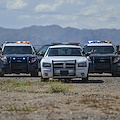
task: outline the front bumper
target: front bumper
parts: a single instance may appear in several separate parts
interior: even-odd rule
[[[98,64],[93,63],[95,64],[91,63],[89,63],[89,73],[113,73],[117,72],[120,73],[120,63],[108,64],[104,63],[106,64],[101,63],[100,65],[100,63]]]
[[[41,71],[43,79],[44,78],[59,78],[57,79],[71,78],[71,79],[74,78],[86,78],[88,74],[88,68],[86,67],[82,67],[84,68],[80,68],[73,71],[74,70],[63,69],[65,70],[56,70],[56,71],[50,68],[44,68],[40,69],[43,71]]]
[[[27,73],[27,74],[31,73],[35,71],[38,71],[38,61],[37,61],[33,63],[28,64],[30,63],[20,63],[8,64],[4,64],[4,62],[1,66],[2,70],[5,74],[18,73],[16,74],[23,73]]]

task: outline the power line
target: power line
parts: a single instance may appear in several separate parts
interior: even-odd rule
[[[37,13],[44,14],[53,15],[57,15],[70,16],[74,16],[83,17],[87,17],[100,18],[105,18],[116,19],[120,19],[120,17],[116,16],[118,17],[112,16],[106,16],[94,15],[90,15],[76,14],[67,14],[63,13],[51,12],[36,12]],[[18,11],[16,12],[20,11],[18,12],[23,12],[36,13],[34,12],[36,11],[28,10],[23,9],[25,10],[11,9],[9,9],[1,7],[0,8],[1,9],[5,10]]]

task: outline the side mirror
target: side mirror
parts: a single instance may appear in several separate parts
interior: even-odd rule
[[[0,56],[2,53],[2,48],[0,46]]]
[[[44,53],[36,53],[36,55],[40,56],[44,56]]]

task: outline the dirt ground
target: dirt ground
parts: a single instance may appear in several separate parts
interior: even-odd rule
[[[0,120],[120,120],[120,77],[112,77],[111,74],[89,74],[89,82],[87,83],[82,82],[81,79],[75,78],[77,79],[72,79],[70,83],[62,83],[63,87],[69,88],[69,91],[57,92],[45,92],[50,88],[51,84],[46,82],[41,82],[41,77],[30,77],[30,75],[7,75],[4,77],[0,77]],[[57,81],[49,80],[53,82]],[[24,82],[27,81],[26,83]],[[25,83],[24,85],[22,84]]]

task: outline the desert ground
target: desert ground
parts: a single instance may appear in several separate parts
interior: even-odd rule
[[[22,75],[24,74],[17,75],[14,74],[10,75],[5,75],[4,77],[0,77],[0,120],[120,120],[120,77],[112,77],[111,74],[89,74],[89,82],[85,83],[79,78],[75,78],[73,79],[68,83],[64,83],[64,81],[55,80],[51,79],[47,82],[43,82],[42,83],[40,75],[39,77],[30,77],[30,75]]]

